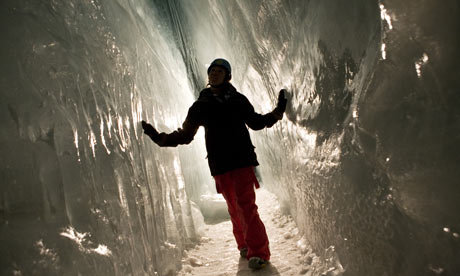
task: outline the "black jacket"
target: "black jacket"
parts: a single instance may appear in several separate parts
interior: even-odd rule
[[[272,114],[274,112],[263,115],[256,113],[253,107],[246,97],[240,93],[229,83],[225,88],[225,93],[217,97],[209,88],[202,90],[199,97],[190,108],[187,116],[181,128],[169,134],[164,133],[160,133],[156,143],[163,147],[174,147],[180,144],[187,144],[191,142],[199,127],[204,125],[205,131],[205,136],[209,167],[213,176],[221,174],[235,169],[258,165],[254,147],[251,141],[247,126],[254,130],[258,130],[271,126],[279,120]]]

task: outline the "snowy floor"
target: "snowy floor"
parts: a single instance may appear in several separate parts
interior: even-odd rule
[[[321,264],[318,258],[307,247],[304,240],[299,235],[295,224],[291,218],[280,213],[279,203],[274,195],[264,189],[258,189],[256,194],[259,211],[261,218],[265,225],[270,242],[270,247],[272,255],[270,265],[263,269],[257,271],[253,271],[247,267],[248,263],[246,259],[240,258],[232,232],[231,221],[226,221],[218,224],[210,225],[206,225],[205,233],[201,243],[187,252],[183,261],[183,268],[178,274],[182,276],[188,275],[211,276],[238,275],[238,276],[249,275],[261,275],[265,276],[278,275],[305,275],[309,276],[318,275],[340,275],[339,271],[334,268],[328,268],[325,264]]]

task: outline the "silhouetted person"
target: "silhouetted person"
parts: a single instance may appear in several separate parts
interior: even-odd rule
[[[256,269],[266,266],[270,258],[269,243],[264,225],[260,219],[255,202],[255,195],[254,186],[259,189],[259,184],[254,173],[254,167],[259,165],[247,127],[257,130],[272,126],[283,117],[286,107],[285,90],[280,90],[277,106],[272,112],[262,115],[255,112],[253,107],[246,97],[240,93],[230,84],[231,76],[231,67],[227,60],[217,59],[212,62],[207,71],[209,88],[202,89],[199,97],[190,108],[182,127],[170,134],[160,133],[151,125],[142,120],[143,131],[157,144],[162,147],[175,147],[181,144],[190,144],[200,125],[205,128],[206,147],[208,154],[208,161],[211,173],[215,180],[217,192],[222,194],[226,200],[233,227],[233,231],[241,256],[249,259],[249,268]]]

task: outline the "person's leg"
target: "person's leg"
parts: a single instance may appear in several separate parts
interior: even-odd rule
[[[233,227],[233,233],[239,250],[247,247],[245,240],[244,233],[243,228],[244,230],[244,225],[241,224],[245,222],[240,218],[240,212],[238,212],[237,204],[235,195],[233,179],[230,177],[229,172],[225,174],[221,175],[215,177],[216,184],[219,186],[219,190],[222,194],[226,201],[231,220]]]
[[[241,215],[245,241],[248,247],[248,251],[247,258],[255,257],[259,257],[265,260],[269,260],[270,258],[269,242],[264,225],[260,218],[257,210],[258,208],[255,202],[255,195],[254,186],[258,186],[257,180],[254,174],[253,168],[244,168],[233,171],[232,174],[235,184],[235,193],[237,208]]]

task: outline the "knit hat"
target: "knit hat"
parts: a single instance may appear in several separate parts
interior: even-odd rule
[[[227,60],[220,58],[218,58],[213,61],[208,68],[207,73],[209,74],[210,71],[212,67],[217,66],[218,66],[222,67],[226,69],[228,74],[231,75],[231,68],[230,64]]]

